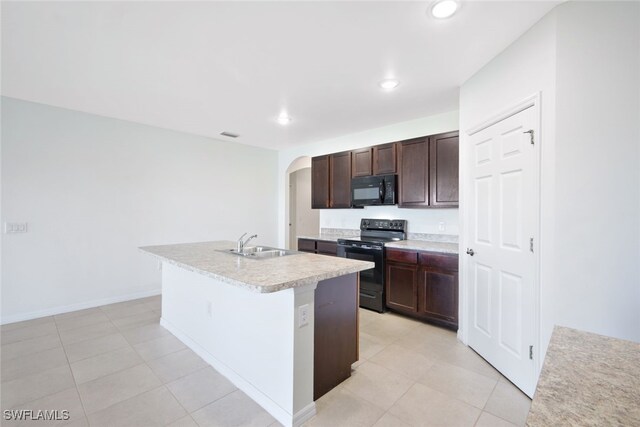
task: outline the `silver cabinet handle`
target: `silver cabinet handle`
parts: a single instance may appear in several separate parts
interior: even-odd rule
[[[468,255],[473,256],[475,253],[473,249],[469,249],[469,247],[466,252]]]

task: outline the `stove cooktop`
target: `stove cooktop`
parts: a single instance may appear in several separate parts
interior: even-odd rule
[[[337,240],[339,244],[356,244],[361,243],[382,246],[386,243],[396,241],[405,240],[406,236],[407,220],[377,219],[362,219],[360,225],[361,235],[358,237],[351,237]]]

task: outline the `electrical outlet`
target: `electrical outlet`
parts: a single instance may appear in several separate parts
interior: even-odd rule
[[[309,304],[305,304],[303,305],[298,307],[298,327],[302,327],[308,325],[309,323]]]
[[[15,223],[5,222],[4,226],[4,230],[5,234],[22,233],[26,233],[28,229],[27,224],[26,222],[22,223]]]
[[[445,231],[446,229],[446,223],[444,221],[440,221],[442,222],[439,222],[438,226],[438,230],[441,231]]]

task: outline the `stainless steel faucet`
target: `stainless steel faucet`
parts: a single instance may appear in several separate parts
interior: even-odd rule
[[[238,253],[242,253],[244,250],[245,245],[251,240],[258,237],[257,233],[249,237],[244,241],[243,240],[244,236],[248,233],[244,233],[238,240],[237,243],[237,247],[236,249]]]

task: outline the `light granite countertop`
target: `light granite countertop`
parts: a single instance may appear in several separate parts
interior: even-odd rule
[[[548,349],[527,420],[527,426],[602,426],[606,425],[625,426],[640,426],[640,344],[563,327],[555,327]]]
[[[341,238],[345,238],[345,236],[340,234],[335,234],[321,233],[319,234],[314,234],[298,235],[297,238],[302,239],[318,240],[323,241],[333,242],[337,242],[337,240]]]
[[[297,238],[316,240],[335,242],[341,238],[347,238],[356,237],[360,235],[360,230],[352,229],[321,228],[320,233],[314,234],[298,235]]]
[[[436,252],[452,254],[458,254],[459,252],[457,240],[459,236],[453,235],[425,234],[424,233],[408,233],[408,240],[387,243],[385,247],[412,250],[416,250]],[[297,238],[326,241],[335,242],[341,238],[358,237],[360,233],[359,230],[347,229],[322,228],[319,234],[314,234],[298,235]]]
[[[422,240],[405,240],[401,241],[389,243],[385,245],[388,248],[392,248],[410,250],[414,250],[435,252],[451,254],[458,254],[459,252],[458,244],[456,243]]]
[[[215,241],[213,242],[204,242],[141,247],[141,251],[152,255],[160,260],[209,277],[256,292],[269,293],[313,283],[318,281],[354,273],[374,267],[374,263],[343,258],[337,258],[300,252],[293,255],[263,259],[253,259],[218,251],[236,247],[233,241]]]

